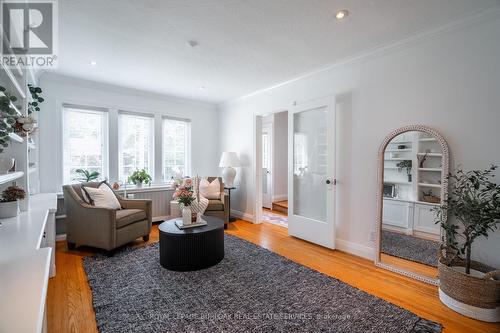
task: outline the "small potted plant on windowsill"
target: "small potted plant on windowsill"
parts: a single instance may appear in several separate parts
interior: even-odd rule
[[[143,183],[151,185],[152,177],[147,173],[145,169],[141,169],[143,170],[135,170],[131,176],[129,176],[128,181],[133,183],[137,188],[142,188]]]
[[[100,173],[96,171],[91,172],[91,171],[84,169],[78,169],[74,171],[80,175],[80,178],[77,179],[81,182],[89,182],[98,180]]]
[[[500,186],[490,180],[494,177],[493,173],[497,166],[492,165],[488,170],[463,171],[459,169],[447,177],[450,182],[450,196],[443,201],[443,205],[434,209],[437,214],[437,219],[444,231],[443,239],[438,266],[440,282],[439,293],[440,300],[450,308],[464,315],[484,321],[495,322],[500,322],[500,271],[471,259],[472,247],[473,242],[482,237],[488,237],[489,232],[494,232],[500,223]],[[446,216],[452,218],[447,220]]]
[[[8,218],[17,216],[19,212],[19,200],[24,199],[26,195],[25,191],[21,188],[17,186],[11,186],[7,188],[2,192],[2,197],[0,203],[0,218]]]

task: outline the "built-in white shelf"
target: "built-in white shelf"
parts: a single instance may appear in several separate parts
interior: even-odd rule
[[[37,168],[35,167],[30,167],[28,171],[29,173],[30,174],[31,174],[37,171]]]
[[[397,157],[399,158],[384,158],[384,160],[389,161],[398,161],[411,160],[408,158],[401,158]]]
[[[443,187],[439,184],[425,183],[420,183],[417,185],[424,187],[439,188]]]
[[[24,176],[24,173],[21,171],[17,171],[19,172],[7,173],[9,174],[0,175],[0,184],[5,184],[11,182]]]
[[[388,152],[410,152],[413,150],[410,148],[406,149],[387,149],[385,150],[386,154]]]
[[[384,169],[393,170],[397,170],[400,168],[393,166],[395,167],[388,166],[384,166]]]
[[[32,142],[28,142],[28,147],[30,150],[34,150],[36,149],[36,145]]]
[[[384,184],[391,184],[406,185],[410,185],[411,187],[412,183],[412,182],[399,181],[385,180],[384,179]]]
[[[418,156],[423,156],[427,154],[427,157],[442,157],[442,153],[417,153]]]
[[[23,89],[21,84],[20,84],[12,71],[11,71],[9,67],[8,67],[3,64],[1,64],[2,69],[4,70],[12,84],[16,89],[16,91],[20,98],[25,99],[26,97],[26,95]]]
[[[9,133],[9,135],[10,139],[16,142],[20,143],[24,142],[24,139],[20,136],[17,134],[13,133]]]
[[[418,140],[421,142],[435,142],[438,140],[435,138],[422,138]]]
[[[437,172],[442,172],[442,168],[418,168],[419,171]]]

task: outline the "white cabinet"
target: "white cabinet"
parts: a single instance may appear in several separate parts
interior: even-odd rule
[[[398,229],[404,229],[405,232],[412,229],[413,221],[413,211],[414,207],[413,203],[402,201],[384,199],[383,206],[383,224],[390,229],[394,229],[394,227]]]
[[[431,211],[435,207],[434,205],[424,204],[415,203],[415,212],[414,225],[413,229],[417,231],[423,232],[436,235],[440,235],[440,225],[435,223],[435,212]]]
[[[437,205],[395,199],[383,198],[383,216],[382,225],[385,230],[391,230],[405,233],[409,235],[418,235],[425,238],[429,238],[439,240],[440,232],[440,226],[435,223],[435,212],[431,211]]]

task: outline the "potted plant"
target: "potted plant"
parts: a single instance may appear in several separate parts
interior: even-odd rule
[[[412,180],[411,170],[412,168],[412,160],[404,160],[396,164],[397,168],[398,166],[398,171],[401,172],[405,168],[408,176],[408,182],[411,182]]]
[[[21,188],[17,186],[11,186],[7,188],[2,192],[2,197],[0,203],[0,218],[8,218],[17,216],[19,212],[19,200],[24,199],[26,195],[25,191]]]
[[[450,183],[450,195],[443,201],[443,205],[436,210],[438,222],[444,230],[443,241],[438,265],[440,284],[439,293],[441,301],[450,308],[464,315],[484,321],[495,322],[500,322],[500,271],[471,259],[472,253],[472,244],[477,240],[496,230],[500,222],[500,186],[492,181],[494,171],[498,167],[493,165],[488,170],[463,171],[458,169],[447,177]],[[446,216],[454,218],[447,222]]]
[[[78,178],[79,181],[84,182],[90,182],[98,179],[100,175],[100,173],[96,171],[91,172],[88,170],[82,169],[78,169],[74,171],[80,175],[80,178]]]
[[[144,169],[140,170],[135,170],[131,176],[129,176],[128,181],[131,182],[136,185],[137,188],[141,188],[143,183],[150,184],[151,184],[152,178],[146,171],[147,170]]]

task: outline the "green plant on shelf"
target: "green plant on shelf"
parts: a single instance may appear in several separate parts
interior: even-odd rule
[[[11,95],[7,92],[5,87],[0,86],[0,92],[4,93],[0,97],[0,153],[4,152],[4,149],[8,147],[10,140],[9,134],[14,132],[14,126],[16,123],[17,114],[16,110],[12,107],[13,103],[17,101],[16,97]],[[20,105],[16,107],[21,108]]]
[[[42,90],[40,87],[36,87],[30,84],[28,84],[29,91],[32,97],[33,101],[28,103],[28,115],[30,115],[36,111],[40,111],[40,104],[44,102],[44,98],[42,96],[41,98]]]

